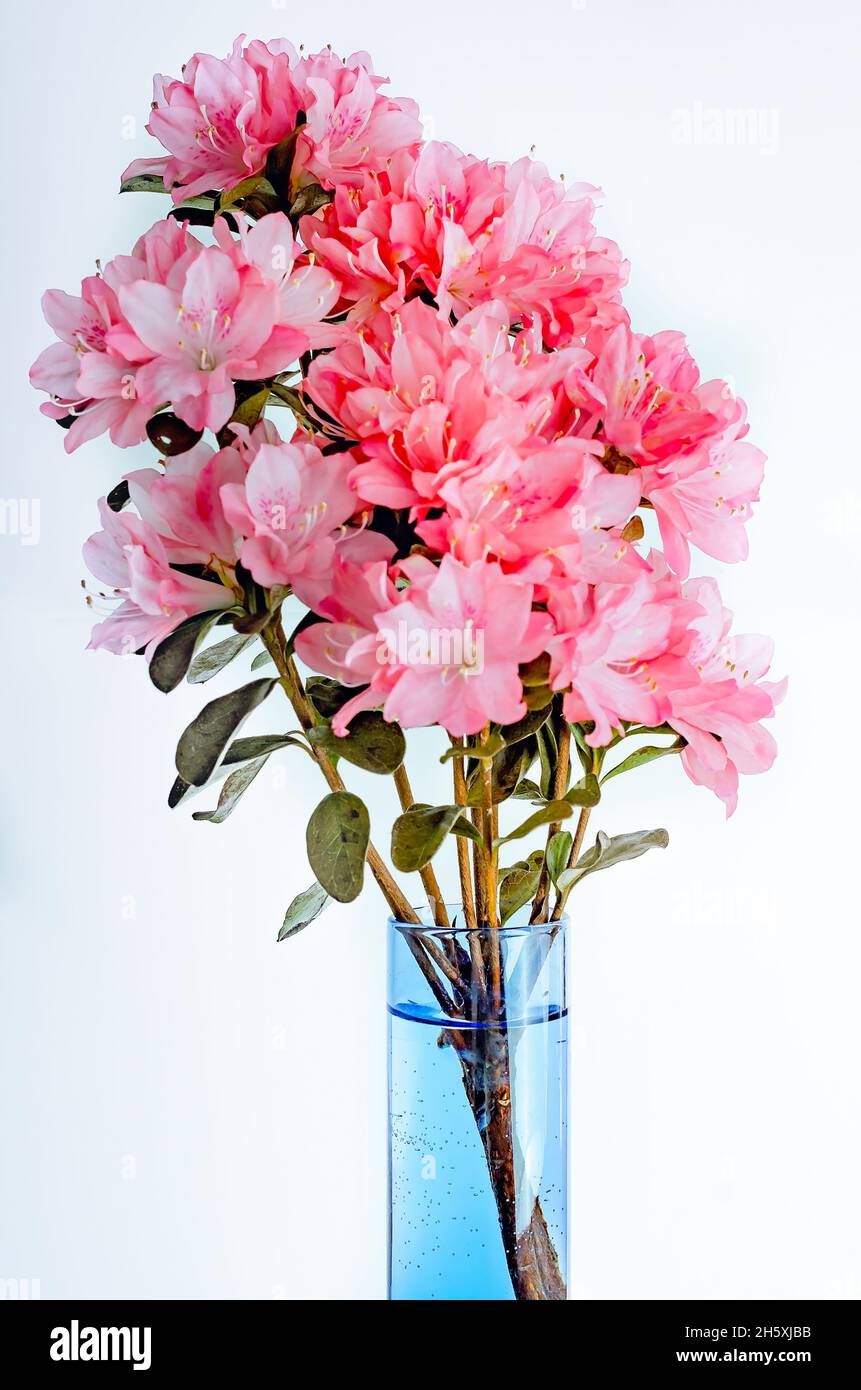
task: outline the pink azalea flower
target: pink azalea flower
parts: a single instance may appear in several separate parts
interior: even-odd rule
[[[171,219],[156,224],[138,240],[130,256],[118,256],[107,264],[102,275],[88,277],[82,282],[80,298],[57,290],[48,291],[41,301],[45,317],[61,341],[42,352],[30,371],[31,384],[53,396],[41,411],[55,420],[74,415],[64,446],[69,453],[86,441],[108,430],[112,441],[122,448],[137,444],[146,437],[146,426],[153,406],[142,398],[136,368],[153,355],[135,336],[120,310],[118,294],[123,286],[144,279],[167,277],[175,266],[193,257],[200,245],[183,227]]]
[[[274,286],[278,291],[277,336],[285,329],[304,334],[307,346],[330,347],[343,336],[340,329],[319,322],[331,313],[339,298],[340,287],[329,271],[315,265],[302,251],[294,237],[289,219],[282,213],[272,213],[251,224],[238,213],[239,237],[234,239],[224,219],[217,219],[214,231],[219,248],[230,256],[239,272],[244,267],[254,267],[266,283]],[[278,336],[278,351],[286,354],[282,365],[288,365],[297,347],[283,336]]]
[[[609,331],[597,328],[589,332],[586,344],[595,355],[589,374],[595,399],[594,412],[601,419],[602,435],[617,451],[642,465],[662,465],[667,458],[690,455],[731,425],[744,423],[745,408],[723,381],[701,382],[697,365],[687,349],[684,334],[667,330],[651,337],[635,333],[624,323]]]
[[[379,313],[331,352],[314,360],[306,377],[309,399],[339,423],[347,437],[361,440],[354,477],[362,498],[390,507],[445,505],[444,487],[450,480],[467,477],[507,449],[529,454],[558,438],[554,389],[544,354],[530,355],[528,338],[522,345],[511,341],[505,307],[495,301],[471,312],[453,329],[431,306],[413,299],[396,314]],[[557,374],[576,373],[589,356],[580,349],[558,354]],[[572,446],[572,459],[592,449],[582,438]],[[636,493],[636,486],[624,485],[625,497]],[[576,417],[566,396],[569,419]]]
[[[328,267],[343,287],[338,311],[348,313],[351,323],[362,324],[383,305],[392,313],[404,304],[408,288],[413,288],[411,265],[415,247],[421,245],[425,234],[424,212],[415,200],[404,197],[404,188],[415,161],[410,151],[400,150],[388,161],[384,172],[363,170],[361,183],[342,184],[335,188],[333,201],[314,216],[306,216],[301,223],[301,237],[321,265]]]
[[[219,430],[229,419],[235,405],[234,381],[261,378],[283,369],[310,344],[301,329],[279,325],[279,290],[273,281],[265,280],[255,267],[236,268],[230,255],[215,247],[202,248],[187,267],[177,267],[165,285],[142,280],[121,287],[119,294],[120,306],[133,332],[152,356],[137,372],[138,393],[154,408],[169,400],[178,416],[195,429]],[[113,342],[125,350],[128,339],[116,335]]]
[[[330,591],[319,604],[317,611],[328,620],[314,624],[297,635],[296,650],[301,660],[313,670],[336,679],[345,685],[364,685],[378,673],[376,654],[369,644],[360,656],[355,654],[348,664],[350,654],[361,639],[376,635],[376,618],[379,613],[392,607],[397,601],[397,590],[389,572],[389,562],[394,550],[394,545],[374,533],[361,531],[350,545],[339,545],[333,561]]]
[[[491,297],[504,300],[512,321],[541,322],[546,340],[554,345],[583,333],[590,323],[612,324],[626,319],[619,295],[628,273],[615,244],[595,236],[593,221],[595,189],[581,184],[568,189],[550,177],[545,167],[525,157],[512,165],[493,165],[460,155],[453,147],[428,144],[421,153],[414,176],[414,190],[439,226],[439,271],[432,265],[422,271],[443,312],[460,314]]]
[[[160,642],[184,620],[197,613],[229,608],[237,601],[235,593],[221,584],[191,576],[171,567],[165,544],[154,528],[129,511],[114,513],[104,499],[98,504],[104,529],[89,538],[84,547],[84,557],[92,573],[113,589],[115,598],[124,595],[123,600],[110,616],[94,628],[89,646],[94,649],[102,647],[117,654],[130,654],[145,647],[148,660]]]
[[[623,475],[609,475],[600,464],[601,446],[593,441],[571,438],[545,443],[537,439],[529,451],[504,447],[485,464],[455,475],[439,488],[446,509],[441,516],[423,521],[416,529],[423,540],[440,551],[449,551],[466,562],[493,556],[505,564],[506,569],[519,568],[540,556],[547,560],[547,572],[613,582],[631,582],[645,562],[621,539],[618,528],[627,522],[640,500],[636,481]]]
[[[403,562],[400,568],[410,582],[396,603],[375,616],[376,633],[360,639],[346,657],[346,664],[367,674],[369,654],[376,653],[376,668],[369,689],[343,707],[332,726],[341,735],[357,710],[382,703],[385,717],[408,727],[438,724],[455,736],[478,733],[490,720],[510,724],[526,712],[518,666],[540,654],[552,628],[546,614],[532,611],[533,587],[491,563],[464,564],[446,555],[438,568],[419,557]]]
[[[694,452],[704,442],[715,437],[731,420],[740,418],[743,408],[728,392],[722,397],[723,383],[700,385],[698,368],[686,348],[683,334],[665,331],[651,338],[634,333],[623,323],[608,333],[592,332],[587,344],[597,355],[589,374],[597,397],[596,415],[600,418],[603,438],[618,452],[638,464],[662,463],[665,459]]]
[[[625,540],[623,528],[637,506],[636,488],[631,485],[631,479],[599,472],[592,475],[591,468],[568,512],[556,509],[526,524],[522,544],[547,559],[551,576],[548,585],[562,579],[572,582],[586,580],[592,583],[632,584],[648,567],[633,542]]]
[[[352,476],[360,496],[370,503],[393,507],[413,506],[420,534],[427,544],[467,561],[491,555],[512,568],[541,555],[548,557],[547,573],[631,583],[643,562],[618,533],[640,503],[640,482],[635,476],[608,473],[601,461],[603,445],[579,434],[581,409],[573,405],[569,390],[580,395],[591,354],[578,347],[547,355],[533,334],[510,338],[504,305],[494,302],[471,312],[453,330],[433,308],[415,299],[394,316],[382,313],[329,354],[316,358],[308,374],[308,392],[314,403],[340,422],[347,435],[361,439]]]
[[[130,255],[117,255],[104,268],[104,280],[117,293],[122,285],[141,279],[162,283],[166,281],[179,263],[188,263],[199,251],[202,244],[189,230],[188,225],[172,217],[157,222],[138,238]]]
[[[766,456],[751,443],[738,437],[738,425],[732,425],[677,471],[672,464],[664,468],[653,467],[641,469],[642,490],[654,507],[669,562],[681,578],[688,576],[690,561],[689,542],[714,558],[726,562],[745,560],[748,553],[747,521],[751,514],[751,504],[758,499]]]
[[[134,366],[108,352],[107,337],[113,326],[122,320],[114,291],[97,275],[84,280],[79,298],[54,289],[45,293],[42,300],[43,314],[60,341],[44,350],[30,369],[31,385],[51,394],[51,402],[44,404],[41,411],[53,419],[74,416],[63,443],[69,453],[88,440],[108,430],[112,441],[120,447],[136,444],[145,438],[147,421],[152,411],[139,397]]]
[[[668,721],[688,742],[681,755],[684,768],[693,782],[709,787],[725,802],[728,816],[736,809],[739,773],[757,773],[769,770],[777,754],[775,740],[759,721],[772,716],[786,689],[786,680],[776,683],[762,680],[771,663],[773,644],[768,637],[730,635],[732,614],[723,607],[715,580],[704,578],[687,582],[683,592],[699,605],[700,615],[691,622],[688,660],[697,677],[670,691]]]
[[[335,533],[356,511],[357,498],[348,481],[349,467],[341,455],[325,456],[311,443],[295,439],[292,443],[264,444],[257,450],[243,483],[228,483],[220,489],[225,518],[244,538],[240,559],[261,586],[290,585],[302,600],[315,608],[328,589],[335,549]]]
[[[310,399],[341,423],[347,435],[364,442],[354,477],[361,496],[369,501],[394,507],[438,500],[439,487],[448,475],[464,468],[495,441],[498,447],[524,429],[516,404],[501,396],[489,405],[489,384],[475,353],[461,334],[452,331],[432,308],[416,300],[406,304],[399,315],[380,314],[367,328],[312,364],[307,377]],[[492,324],[492,338],[499,338],[501,325],[495,317]]]
[[[377,90],[388,80],[374,75],[370,55],[358,51],[342,61],[328,48],[299,61],[294,74],[307,118],[297,145],[295,171],[329,186],[361,183],[367,170],[381,171],[396,153],[405,149],[417,150],[422,134],[417,105],[412,100],[388,98]]]
[[[299,111],[306,113],[294,156],[293,175],[295,182],[321,181],[333,185],[361,181],[363,169],[381,169],[398,150],[417,147],[422,134],[415,102],[384,97],[378,90],[385,80],[373,74],[370,56],[359,52],[342,61],[329,49],[301,59],[287,40],[255,41],[244,48],[242,35],[224,60],[196,53],[184,67],[182,80],[157,76],[154,82],[153,111],[147,129],[169,152],[168,157],[135,161],[124,173],[124,180],[145,172],[161,175],[177,202],[211,190],[223,190],[264,169],[269,151],[296,128]]]
[[[207,54],[196,54],[184,65],[182,80],[157,75],[154,80],[152,115],[146,129],[169,151],[168,157],[134,161],[124,173],[123,180],[142,173],[161,174],[176,203],[210,190],[224,190],[263,169],[269,150],[294,129],[301,101],[291,73],[297,54],[286,42],[270,46],[256,41],[243,50],[243,36],[238,37],[229,56],[222,60]]]
[[[750,504],[758,498],[765,456],[742,438],[747,432],[745,407],[722,381],[703,382],[680,333],[666,332],[651,338],[634,334],[624,324],[607,334],[595,330],[587,340],[597,355],[587,373],[589,388],[584,391],[583,378],[573,383],[572,399],[582,407],[578,429],[588,432],[600,421],[600,438],[608,444],[607,463],[612,469],[635,469],[643,496],[654,506],[670,563],[682,578],[689,572],[689,542],[718,559],[733,561],[747,556],[747,539],[744,525],[750,514]]]
[[[170,460],[166,471],[146,469],[127,474],[130,499],[143,521],[156,530],[172,563],[178,565],[203,564],[230,582],[242,546],[242,537],[225,517],[220,489],[228,484],[243,485],[248,467],[238,446],[214,452],[203,442],[191,450]]]
[[[651,725],[662,723],[665,697],[653,670],[653,662],[670,650],[675,619],[668,596],[659,594],[653,579],[644,575],[632,585],[565,586],[554,592],[549,606],[557,631],[549,643],[552,689],[566,691],[564,706],[566,717],[573,722],[595,722],[586,742],[595,747],[607,744],[624,719]]]
[[[434,293],[442,313],[461,318],[473,308],[494,299],[503,302],[509,322],[538,323],[548,344],[565,343],[594,324],[609,326],[627,320],[619,295],[628,271],[615,244],[594,235],[594,189],[583,184],[567,189],[551,178],[543,166],[525,158],[512,165],[490,163],[462,154],[453,146],[432,141],[423,147],[412,169],[405,161],[386,170],[386,180],[364,178],[356,189],[341,193],[320,218],[303,222],[303,236],[343,284],[344,300],[352,318],[363,322],[372,307],[382,304],[392,312],[418,291]]]

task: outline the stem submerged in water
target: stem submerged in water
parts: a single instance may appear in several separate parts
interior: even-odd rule
[[[499,983],[496,991],[488,981],[481,1027],[461,1032],[446,1027],[443,1034],[459,1058],[463,1085],[487,1163],[492,1193],[495,1201],[506,1262],[516,1300],[523,1301],[563,1301],[568,1295],[559,1260],[538,1196],[532,1196],[533,1205],[527,1220],[518,1206],[514,1123],[517,1101],[513,1084],[511,1047],[506,1012],[504,933],[497,929],[486,929],[475,941],[478,957],[482,961],[481,938],[499,964]],[[548,956],[550,943],[533,978],[532,984]]]
[[[527,1222],[519,1221],[514,1153],[513,1115],[516,1098],[512,1093],[510,1048],[507,1029],[488,1027],[480,1031],[481,1042],[477,1044],[476,1034],[470,1034],[469,1046],[473,1055],[468,1062],[461,1057],[464,1087],[484,1151],[497,1212],[505,1257],[515,1296],[518,1301],[564,1301],[567,1297],[567,1290],[552,1237],[537,1195]]]

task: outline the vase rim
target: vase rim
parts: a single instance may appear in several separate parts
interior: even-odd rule
[[[567,928],[570,919],[567,914],[554,921],[535,923],[511,923],[498,927],[485,926],[470,928],[462,924],[462,908],[460,904],[445,904],[449,913],[457,913],[460,919],[456,925],[440,926],[432,922],[407,923],[401,921],[392,914],[388,919],[389,927],[405,935],[418,931],[425,936],[450,937],[488,936],[492,934],[497,937],[512,938],[547,935],[553,935]],[[427,912],[428,908],[417,907],[416,913]]]

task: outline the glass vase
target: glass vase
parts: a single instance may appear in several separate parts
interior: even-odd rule
[[[388,979],[389,1063],[389,1298],[393,1300],[564,1300],[567,1296],[567,1112],[568,1066],[565,921],[530,925],[515,918],[502,929],[465,930],[459,907],[447,907],[450,928],[389,922]]]

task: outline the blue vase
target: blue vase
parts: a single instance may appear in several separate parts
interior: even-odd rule
[[[464,930],[459,909],[449,908],[450,929],[389,922],[388,989],[389,1037],[389,1297],[393,1300],[564,1300],[567,1295],[567,1090],[566,923],[508,924],[502,929]]]

